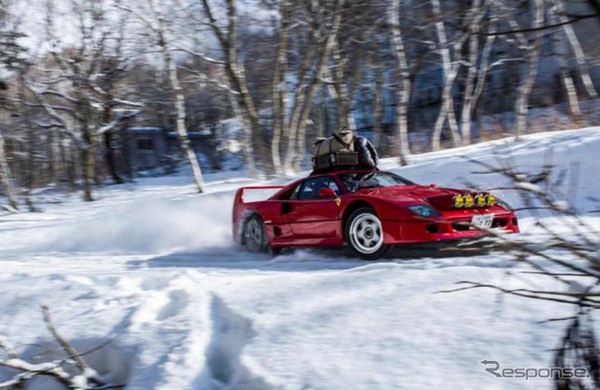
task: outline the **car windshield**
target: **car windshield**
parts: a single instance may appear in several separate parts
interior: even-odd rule
[[[344,173],[339,175],[340,179],[346,187],[349,192],[353,192],[359,189],[364,188],[387,187],[414,185],[412,182],[397,175],[387,172],[374,171],[372,172]]]

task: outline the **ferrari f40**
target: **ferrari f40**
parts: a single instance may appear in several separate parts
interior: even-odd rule
[[[328,246],[340,246],[347,245],[360,257],[366,259],[376,259],[387,253],[394,246],[402,244],[433,242],[484,237],[491,229],[515,234],[519,232],[518,221],[515,213],[509,205],[491,193],[464,189],[439,188],[435,185],[419,185],[390,172],[375,170],[346,170],[313,175],[284,186],[265,186],[243,187],[237,190],[233,206],[233,234],[235,241],[241,244],[250,252],[265,252],[278,253],[283,247]],[[275,194],[262,201],[245,201],[245,195],[252,190],[278,190]]]

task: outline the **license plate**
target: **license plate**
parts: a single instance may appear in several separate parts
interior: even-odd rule
[[[473,216],[471,223],[476,227],[484,229],[488,229],[491,228],[494,217],[494,214],[488,214],[484,215],[479,215]]]

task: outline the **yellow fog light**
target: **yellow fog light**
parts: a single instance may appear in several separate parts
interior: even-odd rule
[[[464,207],[464,197],[461,195],[455,195],[453,199],[453,203],[455,208],[460,208]]]
[[[478,207],[485,207],[487,204],[487,196],[484,194],[480,194],[475,197],[475,201]]]
[[[468,194],[464,196],[464,206],[469,208],[474,206],[474,199],[472,195],[468,195]]]
[[[487,198],[487,204],[488,206],[492,206],[496,204],[497,202],[496,197],[491,194],[489,194]]]

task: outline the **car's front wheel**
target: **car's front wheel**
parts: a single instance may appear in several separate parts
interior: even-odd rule
[[[351,214],[346,224],[345,235],[347,242],[355,253],[363,259],[372,260],[379,258],[389,251],[389,247],[384,244],[383,228],[381,222],[375,213],[373,209],[367,207],[358,209]]]

